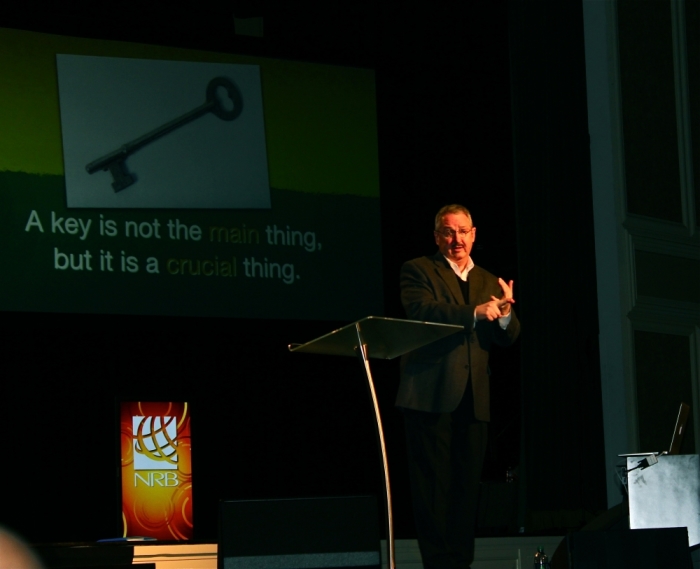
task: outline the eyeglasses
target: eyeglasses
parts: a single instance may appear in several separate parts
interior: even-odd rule
[[[474,228],[473,227],[469,229],[460,229],[456,231],[450,228],[443,228],[435,232],[446,238],[453,239],[458,235],[464,238],[466,238],[468,235]]]

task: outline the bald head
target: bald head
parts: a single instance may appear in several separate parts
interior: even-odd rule
[[[15,535],[0,527],[0,569],[43,569],[42,565],[38,559],[27,545]]]

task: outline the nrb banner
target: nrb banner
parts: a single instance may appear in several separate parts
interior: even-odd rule
[[[193,529],[192,514],[192,477],[189,404],[181,402],[122,402],[120,411],[122,504],[124,537],[135,536],[151,537],[161,540],[188,540],[192,538]]]

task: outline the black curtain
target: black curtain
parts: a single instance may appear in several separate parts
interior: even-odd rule
[[[576,527],[606,507],[605,468],[599,359],[595,253],[586,93],[582,3],[578,2],[510,0],[509,15],[516,206],[518,223],[518,255],[520,271],[519,309],[523,327],[522,341],[523,437],[521,471],[521,523],[529,531]]]

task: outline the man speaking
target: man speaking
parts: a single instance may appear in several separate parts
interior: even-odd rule
[[[490,419],[488,353],[493,343],[503,346],[513,344],[521,327],[513,310],[513,280],[507,283],[474,264],[470,256],[476,233],[470,213],[464,206],[454,204],[442,207],[435,217],[434,237],[439,250],[434,256],[415,259],[403,264],[400,278],[401,300],[409,319],[465,326],[464,333],[455,334],[411,352],[402,358],[400,383],[396,405],[402,408],[405,421],[412,497],[418,540],[424,569],[467,569],[473,561],[477,505],[480,477],[487,444],[487,424]]]

